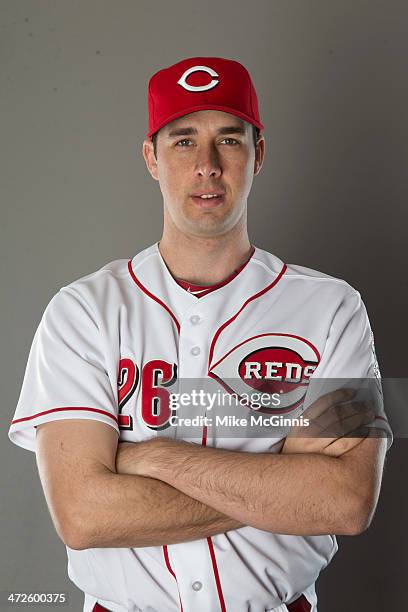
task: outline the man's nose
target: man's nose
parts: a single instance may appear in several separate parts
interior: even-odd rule
[[[204,178],[209,177],[216,177],[220,176],[222,171],[218,154],[217,149],[213,146],[209,146],[205,148],[200,150],[197,157],[196,162],[196,174]]]

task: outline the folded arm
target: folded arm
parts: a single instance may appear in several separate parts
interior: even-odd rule
[[[318,399],[308,410],[318,424],[319,434],[314,433],[313,427],[304,432],[294,429],[285,440],[280,454],[235,452],[158,438],[136,444],[124,443],[119,444],[117,456],[118,471],[135,474],[163,481],[189,496],[245,524],[271,532],[297,535],[340,534],[356,534],[368,528],[377,503],[387,442],[382,438],[359,434],[361,427],[373,420],[372,406],[362,406],[360,402],[353,402],[344,407],[343,402],[354,394],[342,389],[327,394]],[[347,437],[333,438],[321,436],[333,430],[333,425]],[[370,435],[379,436],[378,431],[370,429]],[[339,414],[337,410],[340,401],[343,409]]]
[[[162,440],[133,443],[118,443],[117,433],[109,426],[93,420],[74,419],[48,422],[37,427],[37,464],[47,503],[57,532],[66,545],[72,548],[156,546],[199,539],[248,525],[280,533],[306,534],[321,533],[357,533],[367,526],[373,514],[378,496],[385,450],[385,440],[339,439],[318,439],[286,438],[281,455],[237,453]]]
[[[365,438],[351,450],[338,457],[315,453],[299,454],[279,454],[236,452],[159,438],[134,445],[133,454],[135,471],[142,476],[155,478],[167,483],[187,495],[243,523],[260,529],[283,534],[304,535],[335,534],[352,535],[360,533],[368,527],[372,518],[378,498],[387,440],[379,438]]]
[[[162,545],[199,539],[241,527],[240,522],[186,495],[164,482],[135,475],[117,473],[115,462],[118,442],[117,434],[112,427],[96,421],[74,419],[48,422],[37,427],[37,462],[42,485],[53,522],[58,534],[67,546],[74,549],[102,547],[136,547]]]

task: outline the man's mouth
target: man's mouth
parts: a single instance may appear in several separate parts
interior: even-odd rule
[[[211,191],[207,192],[197,193],[191,195],[191,197],[196,204],[203,208],[211,208],[219,205],[224,202],[225,193],[216,191],[212,192]]]

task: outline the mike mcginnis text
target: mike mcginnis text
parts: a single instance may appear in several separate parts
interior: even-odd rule
[[[173,415],[170,419],[170,425],[174,426],[199,427],[210,427],[214,425],[221,427],[245,427],[249,426],[290,427],[298,426],[303,427],[308,427],[310,423],[308,419],[302,416],[295,418],[286,417],[282,415],[273,415],[269,416],[257,414],[249,417],[238,417],[230,415],[224,416],[217,416],[213,417],[198,415],[191,418],[184,418]]]

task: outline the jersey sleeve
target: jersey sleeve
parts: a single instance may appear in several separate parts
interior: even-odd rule
[[[107,370],[100,324],[97,317],[85,300],[74,288],[64,287],[51,299],[44,312],[34,336],[29,354],[21,390],[14,416],[8,434],[12,442],[28,450],[35,451],[36,425],[50,421],[68,419],[93,419],[106,423],[114,428],[119,435],[117,392],[115,388],[117,374]]]
[[[321,395],[339,388],[353,387],[357,393],[352,400],[369,400],[374,403],[376,419],[369,426],[382,430],[387,437],[389,450],[393,440],[392,431],[385,412],[380,370],[375,350],[374,337],[365,305],[359,292],[350,287],[343,297],[333,317],[326,342],[319,365],[313,373],[305,399],[303,409],[307,408]]]

